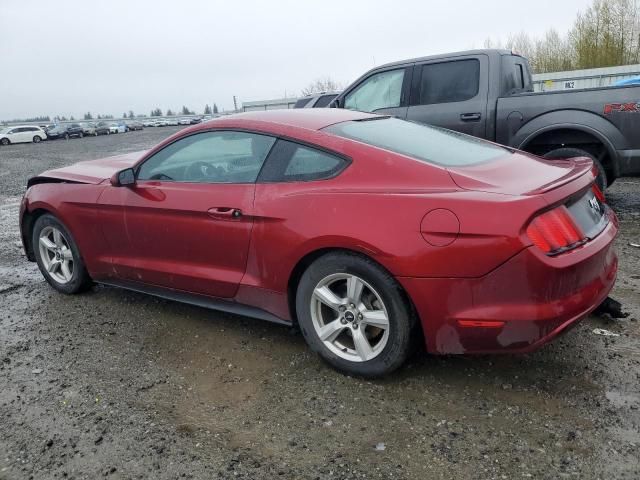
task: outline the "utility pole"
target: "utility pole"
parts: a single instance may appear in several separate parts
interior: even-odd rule
[[[238,111],[237,100],[235,94],[233,97],[234,106],[234,110],[237,112]]]

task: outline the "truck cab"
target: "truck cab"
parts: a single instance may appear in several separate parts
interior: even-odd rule
[[[486,49],[431,56],[391,63],[373,69],[361,76],[334,99],[330,106],[389,115],[408,120],[438,126],[500,143],[549,158],[590,157],[598,170],[598,183],[603,189],[619,176],[640,174],[640,137],[632,133],[640,131],[640,87],[635,86],[534,93],[529,65],[526,58],[506,50]],[[616,108],[637,103],[636,109]]]

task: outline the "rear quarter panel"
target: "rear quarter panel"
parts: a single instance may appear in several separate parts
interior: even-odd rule
[[[547,205],[541,197],[521,197],[480,192],[460,191],[444,169],[363,145],[343,145],[342,151],[353,158],[353,163],[337,178],[325,181],[258,184],[256,189],[255,218],[247,269],[243,284],[285,293],[290,274],[299,260],[311,252],[328,248],[341,248],[363,253],[376,260],[395,276],[420,277],[473,277],[483,275],[528,245],[522,234],[525,223],[534,212]],[[447,246],[434,246],[426,241],[422,233],[432,227],[423,221],[427,213],[437,209],[449,209],[459,219],[459,230]]]
[[[637,112],[629,111],[616,111],[605,114],[605,106],[609,104],[638,104],[640,100],[640,86],[610,87],[594,89],[523,94],[498,99],[497,108],[497,128],[496,137],[498,142],[520,148],[526,145],[527,140],[547,127],[559,128],[568,127],[572,125],[583,126],[600,133],[616,150],[640,148],[640,136],[636,134],[640,129],[640,104]]]

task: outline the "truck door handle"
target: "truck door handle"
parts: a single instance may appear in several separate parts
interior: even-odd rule
[[[477,121],[481,120],[481,113],[465,113],[460,115],[460,119],[463,121]]]
[[[228,207],[214,207],[209,209],[208,209],[207,213],[213,218],[223,220],[231,220],[240,218],[242,216],[242,212],[240,209]]]

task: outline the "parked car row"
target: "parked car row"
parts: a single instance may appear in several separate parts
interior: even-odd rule
[[[26,125],[7,127],[0,130],[0,145],[8,145],[14,143],[38,143],[44,140],[79,138],[86,136],[91,136],[106,135],[129,132],[130,131],[142,130],[144,127],[143,122],[133,121],[123,121],[111,122],[101,121],[96,123],[92,122],[85,122],[43,125],[43,126]]]
[[[143,121],[142,125],[145,127],[157,127],[168,126],[191,125],[200,123],[205,120],[200,117],[185,117],[183,118],[151,118]]]

